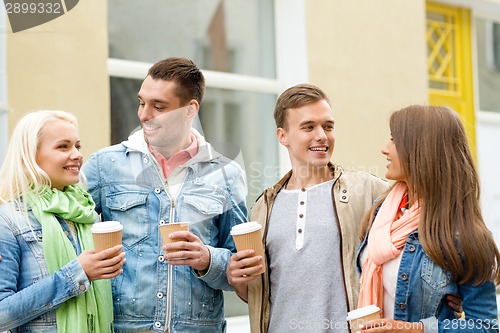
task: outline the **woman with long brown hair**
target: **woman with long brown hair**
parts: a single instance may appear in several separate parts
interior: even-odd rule
[[[498,332],[498,318],[495,287],[500,281],[500,254],[491,235],[482,218],[479,201],[479,182],[464,128],[457,113],[446,107],[412,105],[393,113],[390,119],[391,140],[381,151],[388,159],[386,178],[396,181],[365,217],[360,230],[361,243],[357,261],[362,269],[359,307],[374,304],[381,308],[384,319],[368,322],[361,332]],[[459,294],[463,301],[465,320],[457,320],[451,308],[447,307],[445,297],[449,294]]]

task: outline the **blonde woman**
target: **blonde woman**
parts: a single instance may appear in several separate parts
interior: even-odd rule
[[[0,331],[15,329],[16,332],[31,332],[106,333],[113,332],[113,322],[111,287],[108,279],[119,275],[124,261],[121,245],[98,253],[92,250],[93,244],[90,228],[97,218],[91,196],[78,185],[82,158],[76,117],[66,112],[44,110],[27,114],[19,122],[14,130],[3,166],[0,170],[0,252],[2,259],[0,266]]]
[[[500,254],[490,233],[483,221],[479,204],[479,183],[464,128],[457,113],[446,107],[413,105],[395,112],[390,119],[391,139],[382,151],[388,160],[386,178],[397,181],[372,210],[363,222],[360,233],[362,240],[358,254],[358,263],[362,265],[361,286],[359,306],[375,304],[382,309],[383,319],[367,323],[361,333],[388,332],[498,332],[498,318],[495,287],[500,281]],[[447,294],[457,294],[461,297],[466,320],[457,320],[452,309],[445,305]]]

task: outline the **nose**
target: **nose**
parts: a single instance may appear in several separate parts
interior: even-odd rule
[[[143,104],[145,105],[139,105],[138,112],[138,116],[141,122],[146,122],[154,118],[153,115],[152,111],[152,107],[148,106],[148,104]]]
[[[75,147],[74,147],[71,152],[70,158],[73,160],[82,160],[83,158],[83,154]]]
[[[327,137],[327,136],[323,128],[322,127],[318,127],[318,128],[315,132],[316,140],[320,142],[322,142],[326,141]]]
[[[388,152],[388,147],[390,143],[387,143],[383,148],[382,146],[381,153],[384,155],[388,155],[389,151]]]

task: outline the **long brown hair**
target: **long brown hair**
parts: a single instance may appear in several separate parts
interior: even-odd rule
[[[479,201],[479,183],[477,173],[467,140],[464,127],[457,113],[447,107],[413,105],[392,113],[390,120],[390,128],[392,137],[396,146],[402,170],[406,176],[409,194],[419,200],[421,207],[419,226],[419,238],[425,252],[436,264],[451,272],[454,281],[458,283],[471,283],[478,284],[491,280],[500,283],[500,273],[499,269],[500,255],[493,238],[482,218]],[[376,209],[382,204],[385,196],[364,217],[360,231],[360,238],[364,238],[372,223]]]

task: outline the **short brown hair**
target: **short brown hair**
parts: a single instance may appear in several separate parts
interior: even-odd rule
[[[299,84],[289,88],[282,93],[277,100],[274,112],[274,117],[277,128],[285,128],[286,122],[287,111],[293,108],[297,108],[319,101],[324,100],[330,103],[325,93],[317,86],[310,84]]]
[[[205,79],[200,69],[189,59],[176,57],[172,57],[160,61],[156,63],[149,69],[148,74],[150,76],[154,79],[160,79],[168,81],[174,81],[177,83],[176,94],[183,105],[193,99],[197,100],[201,104],[205,91]]]

